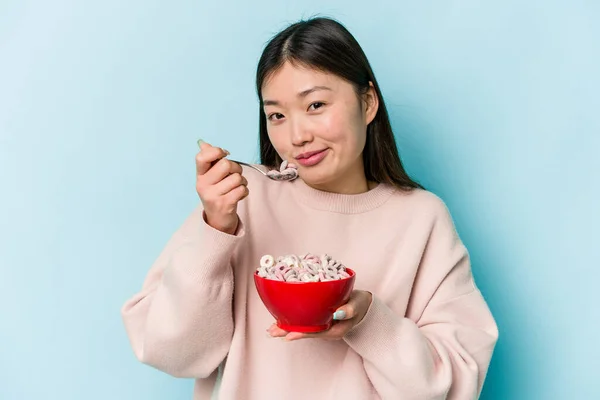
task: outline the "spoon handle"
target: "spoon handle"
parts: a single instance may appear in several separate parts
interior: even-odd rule
[[[233,160],[229,160],[231,161],[254,169],[266,176],[267,176],[267,173],[262,170],[256,166],[254,165],[239,161]]]

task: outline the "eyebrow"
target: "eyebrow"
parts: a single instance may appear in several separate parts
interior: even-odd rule
[[[316,86],[300,92],[297,95],[298,98],[303,98],[316,91],[322,90],[331,91],[332,91],[332,89],[326,86]],[[263,100],[263,106],[268,106],[272,105],[276,106],[281,104],[278,101],[274,100]]]

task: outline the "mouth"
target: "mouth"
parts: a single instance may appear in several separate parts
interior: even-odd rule
[[[305,167],[311,167],[317,165],[327,156],[329,148],[326,148],[322,150],[314,151],[303,153],[296,157],[295,158],[299,164]]]
[[[328,149],[323,149],[321,150],[320,150],[308,152],[303,153],[295,157],[296,160],[308,159],[309,158],[324,151]]]

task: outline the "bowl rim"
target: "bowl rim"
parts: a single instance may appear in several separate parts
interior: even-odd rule
[[[337,282],[341,282],[349,280],[355,278],[356,274],[355,270],[351,268],[346,268],[346,271],[349,271],[349,277],[328,281],[306,282],[302,282],[298,281],[298,282],[281,281],[273,279],[269,279],[264,277],[259,276],[256,269],[253,274],[255,278],[256,278],[271,282],[277,282],[283,284],[293,284],[295,285],[300,284],[304,285],[309,284],[317,285],[330,284]]]

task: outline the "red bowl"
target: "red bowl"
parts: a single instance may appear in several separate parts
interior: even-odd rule
[[[260,277],[256,271],[254,275],[254,280],[259,295],[268,310],[276,320],[279,327],[284,330],[291,332],[317,332],[329,329],[333,321],[333,313],[341,306],[347,303],[354,286],[355,278],[355,272],[351,269],[345,268],[350,277],[337,280],[322,282],[293,282],[279,281]]]

